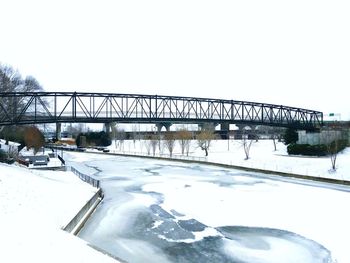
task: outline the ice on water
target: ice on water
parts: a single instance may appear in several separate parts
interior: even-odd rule
[[[325,206],[332,212],[339,211],[330,204],[340,200],[350,202],[350,193],[342,191],[274,180],[261,175],[256,177],[245,172],[188,164],[177,164],[162,161],[121,158],[93,161],[102,171],[100,175],[106,196],[104,202],[80,235],[86,240],[129,262],[200,262],[302,262],[306,263],[331,262],[333,253],[342,247],[334,245],[340,235],[347,236],[336,227],[331,231],[324,230],[333,226],[325,216]],[[108,170],[108,176],[104,177],[104,169]],[[112,174],[113,168],[116,175],[114,181]],[[152,254],[157,257],[148,257]]]

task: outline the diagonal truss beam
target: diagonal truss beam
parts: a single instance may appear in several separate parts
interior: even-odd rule
[[[274,126],[291,127],[308,130],[316,129],[323,125],[323,112],[287,106],[252,102],[216,99],[187,97],[148,95],[122,94],[97,93],[59,92],[29,92],[27,93],[0,93],[0,125],[5,125],[41,123],[74,122],[100,123],[115,122],[134,123],[132,122],[145,123],[170,122],[175,123],[201,123],[205,122],[220,123],[245,123],[269,125]]]

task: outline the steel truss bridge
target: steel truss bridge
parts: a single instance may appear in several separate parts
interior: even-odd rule
[[[220,99],[168,96],[124,94],[98,93],[58,92],[30,92],[28,93],[0,93],[0,126],[11,125],[54,123],[109,123],[113,122],[122,123],[153,123],[157,124],[164,123],[190,123],[201,124],[205,123],[226,124],[243,124],[264,125],[284,127],[291,127],[296,129],[311,130],[317,129],[323,125],[323,113],[318,111],[270,104]]]

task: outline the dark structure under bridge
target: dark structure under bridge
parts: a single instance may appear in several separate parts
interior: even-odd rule
[[[0,93],[0,126],[7,125],[37,124],[50,123],[109,123],[113,122],[122,123],[155,123],[159,127],[167,127],[175,123],[185,123],[202,124],[209,123],[225,125],[234,124],[267,125],[271,126],[288,127],[304,130],[315,130],[323,125],[323,113],[318,111],[280,105],[232,100],[189,97],[146,95],[101,93],[56,92],[30,92],[26,93]]]

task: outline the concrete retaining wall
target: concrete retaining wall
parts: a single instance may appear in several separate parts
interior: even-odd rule
[[[102,191],[103,190],[99,189],[98,190],[88,202],[84,205],[73,219],[64,227],[62,229],[66,231],[75,235],[77,235],[84,225],[90,216],[94,211],[99,203],[101,202],[103,195]]]
[[[308,144],[313,145],[324,144],[328,144],[335,140],[344,139],[344,140],[348,140],[349,143],[350,141],[350,135],[349,130],[330,130],[324,129],[319,132],[309,133],[305,131],[298,131],[298,144]]]

